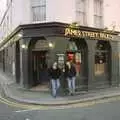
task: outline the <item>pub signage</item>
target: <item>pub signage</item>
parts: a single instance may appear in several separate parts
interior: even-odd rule
[[[113,37],[113,35],[107,33],[101,32],[95,32],[87,31],[83,31],[76,29],[66,28],[65,31],[65,36],[76,37],[84,38],[87,37],[94,39],[98,39],[111,40]]]

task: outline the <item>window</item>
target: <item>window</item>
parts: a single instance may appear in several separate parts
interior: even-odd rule
[[[87,24],[86,15],[86,0],[77,0],[76,3],[76,21],[82,25],[86,25]]]
[[[106,65],[105,66],[106,62],[106,54],[103,52],[96,52],[95,57],[95,75],[105,74],[103,73],[105,73],[105,69]]]
[[[76,76],[84,76],[86,74],[86,70],[85,66],[87,59],[86,61],[86,56],[85,55],[87,51],[86,50],[87,47],[85,42],[84,39],[78,40],[80,39],[75,40],[77,39],[72,39],[74,40],[71,39],[68,44],[66,55],[66,60],[69,61],[73,62],[75,66],[76,70],[76,74],[77,72]]]
[[[45,21],[46,19],[46,0],[32,0],[32,20],[36,22],[37,21]]]
[[[103,27],[103,0],[94,0],[94,23],[95,27]]]
[[[109,53],[110,51],[110,46],[108,42],[104,41],[99,41],[97,44],[96,48],[95,61],[95,75],[107,74],[108,72],[108,59],[110,59]]]
[[[78,49],[74,41],[70,41],[67,47],[67,50],[70,51],[77,51]]]

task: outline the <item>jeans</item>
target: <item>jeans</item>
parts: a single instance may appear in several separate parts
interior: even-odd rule
[[[52,94],[55,98],[57,93],[57,92],[60,87],[60,80],[58,79],[54,80],[56,79],[52,79],[51,81],[52,89]]]
[[[70,94],[75,92],[75,81],[76,77],[71,77],[73,78],[67,78],[68,84],[68,86]]]

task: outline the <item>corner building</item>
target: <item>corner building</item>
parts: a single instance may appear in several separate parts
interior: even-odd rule
[[[17,83],[26,88],[30,88],[34,86],[40,85],[40,87],[45,86],[49,89],[49,79],[48,75],[47,70],[51,65],[56,60],[61,68],[67,60],[73,61],[75,65],[77,73],[76,80],[76,91],[96,89],[104,88],[114,86],[118,86],[120,78],[119,67],[119,62],[120,56],[119,49],[120,41],[119,32],[115,31],[106,31],[102,28],[104,28],[103,12],[102,10],[103,0],[92,0],[91,4],[86,0],[69,1],[70,4],[67,9],[66,7],[60,11],[60,1],[57,1],[52,8],[53,3],[46,0],[40,0],[42,1],[35,0],[31,0],[29,4],[24,4],[24,8],[21,0],[19,6],[25,9],[28,14],[22,11],[20,7],[14,8],[15,0],[13,0],[12,3],[8,1],[8,5],[12,7],[11,12],[6,11],[1,23],[3,34],[1,38],[0,47],[0,66],[3,71],[7,74],[11,74],[15,79]],[[18,8],[20,13],[21,18],[12,26],[14,20],[13,13],[15,14]],[[6,28],[3,23],[8,19],[9,23]],[[71,24],[72,20],[79,24],[76,26]],[[100,12],[98,12],[94,10],[99,9]],[[25,5],[29,5],[29,7],[25,7]],[[97,4],[99,7],[95,8]],[[90,13],[85,11],[92,11]],[[62,10],[67,10],[63,12]],[[90,7],[86,7],[89,5]],[[7,30],[13,31],[11,32]]]

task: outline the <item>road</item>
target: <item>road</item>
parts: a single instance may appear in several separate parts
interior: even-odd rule
[[[24,104],[15,102],[15,101],[8,100],[5,98],[0,97],[0,120],[120,120],[120,100],[112,101],[104,101],[97,104],[91,103],[84,105],[79,104],[73,105],[66,107],[67,106],[57,107],[46,107],[31,105]]]

